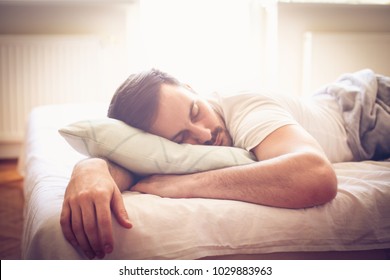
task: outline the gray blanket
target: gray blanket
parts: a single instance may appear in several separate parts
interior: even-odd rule
[[[335,97],[341,109],[345,124],[349,145],[356,161],[371,159],[378,160],[385,159],[390,157],[390,78],[376,74],[370,70],[363,70],[358,72],[341,76],[336,82],[328,85],[315,94],[329,94]]]

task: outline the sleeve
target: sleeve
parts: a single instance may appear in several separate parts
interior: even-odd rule
[[[241,101],[237,102],[237,101],[228,109],[226,116],[228,129],[233,139],[234,146],[242,148],[249,151],[262,142],[266,137],[279,128],[283,126],[298,123],[289,112],[278,103],[275,99],[257,94],[254,94],[249,96],[243,96]]]

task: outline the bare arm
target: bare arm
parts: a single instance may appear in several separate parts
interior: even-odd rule
[[[252,150],[259,161],[253,164],[238,166],[188,175],[163,175],[153,176],[141,181],[133,187],[133,190],[170,197],[198,197],[237,200],[272,206],[290,208],[300,208],[309,207],[326,203],[335,197],[337,189],[337,180],[332,167],[316,141],[299,126],[289,125],[278,129]]]
[[[123,203],[121,192],[127,189],[134,184],[134,176],[129,172],[117,165],[99,158],[91,158],[78,162],[74,167],[70,181],[65,192],[63,205],[60,222],[65,238],[75,247],[80,247],[89,258],[97,257],[102,258],[107,253],[112,253],[114,243],[113,239],[111,213],[113,213],[120,225],[126,228],[131,228],[132,226]]]

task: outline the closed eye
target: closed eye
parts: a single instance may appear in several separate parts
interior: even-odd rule
[[[191,105],[189,112],[189,117],[191,121],[192,122],[196,122],[200,115],[200,110],[199,106],[196,101],[197,100],[194,100]],[[188,138],[188,132],[187,130],[183,130],[178,133],[171,139],[172,141],[180,144],[185,142],[184,141]]]
[[[199,115],[200,109],[198,104],[194,101],[193,105],[192,106],[190,116],[192,121],[196,120]]]

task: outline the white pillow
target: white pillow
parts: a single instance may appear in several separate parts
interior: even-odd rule
[[[89,156],[106,158],[139,175],[162,174],[182,174],[191,173],[237,165],[253,163],[255,160],[254,155],[243,149],[231,147],[178,144],[161,137],[154,135],[132,127],[119,120],[108,118],[103,118],[76,122],[60,129],[59,132],[74,149],[83,154]]]

